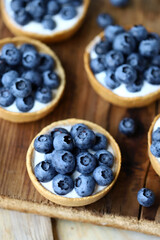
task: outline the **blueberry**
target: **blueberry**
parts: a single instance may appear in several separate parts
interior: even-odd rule
[[[105,28],[109,25],[113,24],[114,20],[113,22],[113,18],[108,14],[106,13],[102,13],[98,15],[97,20],[98,25],[102,28]]]
[[[88,127],[84,124],[81,123],[73,125],[70,131],[70,133],[73,139],[76,135],[77,135],[78,131],[82,131],[86,129],[88,129]]]
[[[125,118],[121,120],[119,124],[119,131],[124,134],[128,136],[134,135],[136,130],[136,125],[135,121],[131,118]]]
[[[128,55],[128,54],[132,53],[135,49],[136,43],[134,38],[130,33],[124,32],[126,33],[122,33],[116,36],[113,43],[113,49],[120,51],[123,53]]]
[[[17,78],[13,83],[11,87],[11,92],[15,97],[19,97],[22,98],[26,97],[31,94],[32,90],[32,87],[30,82],[22,78]]]
[[[95,156],[97,160],[99,165],[103,165],[111,168],[113,165],[114,161],[114,157],[112,153],[104,149],[100,150],[95,153]]]
[[[73,155],[73,154],[68,151],[62,150],[55,150],[54,152],[53,150],[52,156],[53,156],[52,160],[52,164],[56,171],[61,174],[67,174],[72,173],[75,168],[75,159]]]
[[[120,66],[116,69],[115,74],[116,80],[120,82],[121,83],[130,84],[134,82],[137,78],[137,74],[135,69],[131,66],[127,64],[124,64]]]
[[[53,178],[53,182],[52,183],[53,189],[55,192],[56,193],[59,195],[65,195],[72,191],[74,185],[73,182],[72,178],[69,176],[67,176],[59,174]]]
[[[82,152],[78,154],[76,158],[77,162],[77,171],[83,174],[89,174],[93,172],[97,164],[96,158],[93,156],[95,155],[93,155],[88,152]]]
[[[60,84],[60,80],[58,75],[57,74],[57,73],[51,71],[47,71],[43,73],[43,75],[44,85],[52,89],[56,89],[58,88]]]
[[[142,56],[149,57],[154,57],[152,56],[158,55],[159,51],[159,43],[157,39],[148,39],[141,41],[139,45],[139,51]]]
[[[62,19],[66,20],[70,20],[74,18],[77,14],[76,8],[70,5],[65,5],[67,6],[63,6],[60,12],[60,14],[62,18]]]
[[[107,139],[105,135],[104,137],[104,135],[100,133],[96,133],[96,138],[95,145],[91,148],[95,151],[97,151],[101,149],[105,149],[106,148],[108,144],[108,140]]]
[[[98,185],[103,186],[105,186],[111,184],[111,182],[112,182],[114,178],[113,173],[111,169],[111,168],[108,167],[104,165],[102,165],[98,166],[95,170],[94,169],[93,176]]]
[[[58,14],[61,8],[61,6],[58,2],[50,0],[49,2],[48,0],[47,7],[47,14],[52,16],[57,14],[57,12]]]
[[[41,74],[37,71],[33,70],[27,70],[29,71],[25,71],[22,75],[22,79],[23,78],[31,82],[33,86],[37,87],[41,86],[43,81],[42,78]]]
[[[130,32],[135,39],[140,42],[141,41],[147,38],[148,33],[145,27],[141,25],[136,25],[132,27],[129,32]]]
[[[80,197],[84,197],[92,195],[93,192],[95,188],[95,182],[92,176],[88,176],[80,175],[79,177],[75,179],[74,183],[74,187],[76,192]]]
[[[99,73],[105,70],[105,66],[103,58],[100,58],[100,57],[96,59],[92,59],[90,62],[90,65],[91,69],[95,75],[96,74]]]
[[[39,70],[42,72],[44,72],[48,70],[53,70],[53,69],[55,66],[55,62],[53,58],[49,55],[48,54],[40,53],[39,56],[40,56],[40,60],[39,64],[38,69]]]
[[[127,57],[127,61],[126,62],[138,71],[143,72],[146,67],[147,61],[146,63],[146,59],[141,56],[140,54],[136,53],[132,53]]]
[[[0,106],[4,107],[8,107],[9,106],[14,102],[15,98],[9,90],[10,89],[4,88],[0,88]]]
[[[36,50],[35,46],[31,44],[25,43],[26,44],[22,44],[20,48],[20,50],[23,54],[25,51],[33,51],[31,50],[35,51],[36,51]]]
[[[105,28],[104,33],[105,36],[108,41],[112,43],[115,38],[118,34],[123,33],[125,31],[124,28],[118,25],[109,25],[109,26]]]
[[[89,129],[85,129],[83,130],[79,130],[75,136],[74,139],[75,146],[81,149],[87,149],[92,148],[95,143],[96,137],[93,131]]]
[[[144,73],[146,81],[154,85],[159,85],[160,83],[160,68],[156,66],[151,66],[145,71],[145,75]]]
[[[24,98],[16,98],[16,105],[18,109],[22,112],[27,112],[31,110],[33,108],[34,104],[34,97],[30,95],[31,96],[28,96]]]
[[[5,71],[7,66],[6,65],[6,61],[0,57],[0,77],[3,73],[4,74]]]
[[[118,7],[122,7],[126,6],[129,2],[129,0],[110,0],[110,3],[115,6]]]
[[[15,66],[19,64],[21,60],[21,54],[19,50],[12,44],[5,44],[2,48],[1,50],[2,54],[2,58],[5,59],[6,63],[11,66]]]
[[[44,28],[45,29],[52,30],[56,28],[56,22],[51,18],[53,17],[46,15],[48,16],[45,16],[42,22],[42,24]]]
[[[37,137],[34,141],[34,146],[35,150],[41,153],[48,153],[52,151],[53,149],[52,139],[50,135],[44,134],[45,135],[41,135]]]
[[[141,188],[138,192],[137,197],[137,201],[138,199],[139,204],[145,207],[150,207],[154,204],[155,198],[155,196],[153,192],[149,189],[145,188]]]
[[[18,12],[20,10],[25,7],[24,1],[18,0],[12,0],[10,4],[12,9],[14,12]]]
[[[154,156],[159,158],[160,156],[160,141],[153,141],[151,145],[150,150],[151,152]]]
[[[50,181],[55,177],[56,173],[56,172],[51,163],[47,161],[43,161],[39,163],[35,166],[34,171],[35,175],[38,180],[38,181],[43,182],[45,183]]]
[[[72,151],[74,146],[73,141],[70,135],[71,134],[62,133],[54,137],[53,144],[55,150],[63,150]]]
[[[123,55],[120,51],[113,50],[109,51],[106,55],[105,60],[106,58],[106,64],[108,68],[114,69],[118,67],[118,66],[123,64],[124,62],[124,57]]]
[[[19,76],[18,72],[13,70],[11,70],[7,72],[2,76],[2,83],[4,87],[6,87],[10,88],[12,84]]]
[[[83,0],[72,0],[72,5],[76,7],[78,7],[82,5],[83,4]]]
[[[53,138],[59,135],[60,134],[64,133],[69,134],[69,132],[64,128],[55,128],[51,131],[50,135],[51,133],[52,138]]]
[[[30,69],[34,68],[38,66],[40,61],[40,57],[37,51],[33,50],[27,50],[29,51],[25,51],[22,56],[22,62],[23,66],[29,69]]]
[[[152,134],[152,141],[160,141],[160,127],[158,127]]]
[[[32,1],[31,1],[27,4],[26,9],[27,12],[31,15],[34,20],[35,18],[35,20],[44,16],[45,12],[45,4],[43,0],[34,0]]]
[[[141,91],[141,90],[143,86],[144,81],[143,80],[138,78],[135,82],[132,83],[127,85],[126,87],[129,92],[134,92],[132,93],[137,92]]]
[[[154,56],[151,60],[151,63],[152,65],[160,67],[160,55],[158,55]]]
[[[110,45],[110,43],[108,41],[104,40],[100,41],[99,43],[97,43],[95,47],[95,51],[98,55],[102,55],[107,53],[109,49]]]
[[[35,99],[40,102],[43,103],[49,103],[52,99],[52,91],[47,87],[39,87],[35,93]]]
[[[31,19],[30,14],[29,16],[28,12],[24,11],[26,10],[22,8],[22,9],[17,12],[14,17],[15,21],[19,24],[23,26],[29,23]]]
[[[113,70],[109,69],[106,71],[106,75],[104,81],[105,79],[105,84],[108,88],[113,89],[114,89],[120,86],[120,83],[116,80],[115,76],[115,72]]]

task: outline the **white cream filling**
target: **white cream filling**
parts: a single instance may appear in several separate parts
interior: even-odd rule
[[[78,21],[82,16],[84,11],[84,6],[83,4],[80,6],[76,8],[77,12],[77,14],[73,19],[69,20],[63,20],[59,14],[54,15],[52,18],[56,23],[56,28],[52,30],[44,29],[43,25],[34,21],[32,21],[27,24],[23,26],[19,25],[14,19],[14,13],[10,6],[11,0],[3,0],[5,3],[5,7],[8,14],[11,18],[12,23],[16,25],[19,28],[27,32],[31,32],[33,33],[45,35],[49,35],[63,31],[71,29]]]
[[[45,160],[45,154],[41,153],[38,152],[34,150],[32,157],[32,164],[33,170],[38,163]],[[59,195],[54,192],[52,185],[52,179],[50,182],[44,183],[40,182],[43,187],[52,193],[57,194],[55,195]],[[80,197],[76,192],[74,188],[71,192],[62,196],[69,198],[80,198]],[[92,195],[94,195],[102,190],[108,186],[101,186],[97,184],[96,183],[95,189]],[[72,177],[73,181],[75,179],[80,175],[82,174],[77,171],[76,171],[72,174]],[[62,126],[57,126],[63,128],[64,128],[69,131],[70,131],[72,126],[60,125]],[[109,145],[107,148],[107,150],[113,154],[113,156],[115,156],[114,152],[111,146]],[[115,163],[112,168],[113,173],[115,174]],[[94,153],[94,151],[93,150],[89,150],[90,153]],[[48,133],[52,131],[52,129],[48,132]]]
[[[119,96],[129,98],[140,97],[145,96],[151,93],[158,91],[160,89],[160,85],[155,85],[151,84],[146,81],[144,81],[143,85],[140,91],[136,92],[129,92],[127,89],[125,84],[122,84],[118,87],[112,90],[113,89],[108,88],[105,82],[105,75],[106,77],[105,71],[100,72],[102,73],[95,74],[95,78],[105,87],[107,88],[115,94]],[[98,35],[92,42],[90,48],[88,48],[88,52],[90,53],[90,59],[94,59],[99,57],[98,56],[94,49],[96,44],[101,41],[101,39]]]
[[[153,132],[157,130],[158,128],[159,126],[160,128],[160,117],[156,122],[153,129]],[[158,159],[156,156],[156,158],[160,163],[160,156]]]

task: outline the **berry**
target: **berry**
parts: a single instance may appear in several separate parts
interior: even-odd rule
[[[40,53],[39,56],[40,56],[40,60],[39,64],[38,69],[39,70],[42,72],[44,72],[48,70],[53,70],[53,69],[55,66],[55,62],[53,58],[49,55],[48,54]]]
[[[13,83],[11,87],[11,92],[15,97],[19,97],[22,98],[26,97],[31,94],[32,90],[32,88],[31,83],[23,78],[17,78]]]
[[[50,135],[51,133],[52,138],[53,138],[59,135],[60,134],[64,133],[69,134],[69,132],[64,128],[55,128],[51,131]]]
[[[19,11],[23,8],[25,7],[25,5],[23,1],[19,0],[12,0],[10,6],[11,4],[11,7],[14,12],[18,12]]]
[[[140,42],[141,41],[147,38],[148,33],[145,27],[141,25],[136,25],[132,27],[129,32],[130,32],[135,39]]]
[[[135,82],[135,81],[137,78],[137,74],[135,69],[131,66],[127,64],[124,64],[120,66],[116,69],[115,74],[116,80],[120,82],[121,83],[130,84],[134,82]]]
[[[72,0],[72,5],[76,7],[78,7],[82,5],[83,1],[84,0]]]
[[[160,142],[158,141],[153,141],[151,145],[150,150],[151,152],[154,156],[159,158],[160,156]]]
[[[22,8],[22,9],[17,12],[14,17],[15,21],[19,24],[23,26],[29,23],[31,19],[30,15],[29,15],[27,11],[26,13],[26,10]]]
[[[68,151],[62,150],[55,150],[54,152],[53,150],[52,157],[52,164],[56,171],[61,174],[67,174],[72,173],[75,168],[75,159],[73,155],[73,154]]]
[[[142,56],[147,57],[155,57],[153,56],[158,55],[159,51],[159,43],[157,39],[148,39],[141,41],[139,45],[139,51]]]
[[[145,207],[150,207],[154,204],[155,198],[155,196],[153,192],[149,189],[145,188],[141,188],[138,192],[137,197],[137,201],[138,199],[139,204]]]
[[[32,1],[27,4],[26,11],[31,15],[34,20],[35,18],[35,20],[40,18],[43,17],[44,13],[45,15],[45,4],[43,0],[34,0]]]
[[[97,43],[95,47],[95,51],[98,55],[102,55],[107,53],[109,49],[110,45],[110,43],[108,41],[104,40],[100,41],[99,43]]]
[[[95,170],[94,169],[93,176],[98,185],[103,186],[105,186],[111,184],[111,182],[112,182],[114,178],[112,170],[110,168],[103,165],[100,165],[102,166],[98,166]]]
[[[129,2],[129,0],[110,0],[110,3],[115,6],[118,7],[122,7],[126,6]]]
[[[117,35],[124,32],[125,31],[124,28],[118,25],[110,25],[106,27],[104,31],[104,36],[105,34],[106,40],[107,40],[112,43]]]
[[[45,135],[41,135],[37,137],[34,141],[34,146],[35,150],[41,153],[48,153],[52,151],[53,149],[52,139],[50,135],[44,134]]]
[[[135,49],[136,43],[133,36],[129,33],[125,32],[126,33],[122,33],[116,36],[113,43],[113,49],[114,49],[128,55],[128,54],[132,53]]]
[[[102,13],[98,15],[97,20],[98,25],[102,28],[105,28],[109,25],[113,24],[114,20],[113,22],[113,18],[108,14],[106,13]]]
[[[50,181],[55,177],[56,173],[56,172],[51,163],[47,161],[43,161],[39,163],[35,166],[34,171],[35,175],[38,180],[38,181],[43,182],[45,183]]]
[[[160,127],[158,127],[152,134],[152,141],[160,141]]]
[[[4,107],[8,107],[9,106],[14,102],[15,98],[11,93],[9,90],[10,89],[4,88],[0,88],[0,106]]]
[[[103,58],[100,58],[100,57],[96,59],[92,59],[90,62],[90,66],[93,72],[93,73],[97,74],[105,70],[105,66]]]
[[[96,159],[97,158],[93,157],[95,156],[87,152],[82,152],[78,154],[76,158],[77,162],[77,171],[83,174],[89,174],[93,172],[97,164]]]
[[[119,131],[124,134],[128,136],[130,136],[134,134],[135,134],[136,129],[136,125],[135,121],[131,118],[125,118],[121,120],[119,126]]]
[[[45,16],[42,22],[42,24],[44,28],[45,29],[52,30],[56,28],[56,23],[52,18],[51,16]]]
[[[116,80],[115,76],[115,72],[113,70],[109,69],[105,72],[106,74],[105,78],[104,81],[105,79],[105,84],[108,88],[113,89],[114,89],[120,86],[120,83]]]
[[[105,149],[107,147],[108,141],[106,137],[105,135],[104,137],[104,135],[100,133],[96,133],[96,138],[95,145],[91,148],[95,151],[97,151],[101,149]]]
[[[19,50],[12,44],[8,43],[10,44],[6,44],[2,47],[1,51],[2,53],[2,58],[5,59],[6,63],[11,66],[15,66],[19,64],[21,60],[21,54]]]
[[[33,86],[37,87],[41,86],[43,81],[42,78],[41,74],[37,71],[33,70],[27,70],[29,71],[25,71],[22,75],[22,79],[23,78],[31,82]]]
[[[114,157],[112,153],[104,149],[100,150],[95,153],[95,156],[97,160],[99,165],[103,165],[111,168],[113,165],[114,161]]]
[[[0,77],[3,73],[4,75],[4,73],[6,69],[6,64],[5,60],[0,57]]]
[[[70,133],[73,139],[76,135],[77,135],[78,131],[82,131],[86,129],[88,129],[88,127],[84,124],[81,123],[73,125],[70,131]]]
[[[151,60],[151,63],[152,65],[160,67],[160,55],[158,55],[154,56]]]
[[[95,182],[92,176],[88,176],[80,175],[79,177],[75,179],[74,183],[74,187],[76,192],[80,197],[84,197],[92,195],[93,192],[95,188]]]
[[[52,16],[57,14],[60,10],[61,8],[61,6],[58,2],[54,1],[49,1],[47,4],[47,14]]]
[[[124,62],[124,57],[123,55],[120,51],[112,50],[107,53],[105,58],[107,67],[113,69],[117,68],[118,66],[123,64]]]
[[[137,79],[136,81],[132,83],[127,85],[126,87],[129,92],[134,92],[132,93],[137,92],[141,91],[142,87],[143,87],[144,81],[141,79]]]
[[[127,58],[127,64],[131,65],[134,69],[138,71],[143,72],[146,67],[147,61],[146,63],[146,59],[143,58],[140,54],[136,53],[131,53]]]
[[[53,182],[52,183],[53,189],[55,192],[56,193],[59,195],[65,195],[72,191],[74,185],[73,182],[72,178],[69,176],[59,174],[57,175],[53,178]]]
[[[2,83],[4,87],[6,87],[10,88],[13,83],[18,77],[19,75],[17,71],[11,70],[7,72],[3,75],[1,81],[2,79]]]
[[[78,131],[74,138],[74,140],[75,146],[81,149],[87,149],[92,148],[95,143],[96,137],[93,131],[89,129],[86,129]]]
[[[74,146],[73,141],[70,135],[71,134],[62,133],[54,137],[53,144],[55,150],[63,150],[72,151]]]
[[[31,96],[28,96],[24,98],[16,98],[16,105],[19,111],[20,110],[22,112],[27,112],[31,110],[33,108],[34,104],[34,100],[33,96],[29,95]]]
[[[36,51],[35,45],[34,47],[32,44],[24,43],[26,44],[22,44],[20,48],[21,53],[24,53],[26,51]]]
[[[160,84],[160,68],[156,66],[150,66],[145,72],[145,77],[146,81],[154,85],[156,85]]]
[[[34,50],[27,50],[29,51],[25,51],[22,56],[22,65],[27,68],[30,69],[37,67],[39,65],[40,59],[38,52]]]
[[[48,71],[44,72],[43,75],[44,85],[52,89],[56,89],[58,88],[60,84],[60,80],[58,75],[54,72]]]
[[[35,93],[35,99],[38,101],[42,103],[47,103],[51,101],[52,99],[52,91],[47,87],[39,87]]]
[[[62,16],[62,19],[66,20],[70,20],[74,18],[77,14],[77,12],[75,8],[76,7],[74,7],[70,5],[65,5],[67,6],[63,6],[60,12],[61,18]]]

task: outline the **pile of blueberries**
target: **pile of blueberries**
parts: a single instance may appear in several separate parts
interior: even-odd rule
[[[159,158],[160,156],[160,127],[158,127],[155,131],[153,131],[152,136],[152,140],[151,149],[150,147],[151,152],[154,156]]]
[[[123,27],[118,25],[108,25],[104,30],[104,38],[100,42],[96,44],[95,49],[97,56],[96,58],[90,60],[90,67],[94,74],[98,74],[105,71],[105,79],[104,79],[106,87],[110,89],[114,89],[118,87],[122,84],[124,84],[129,92],[136,92],[141,91],[145,80],[146,81],[151,84],[156,85],[160,85],[160,36],[155,33],[149,33],[144,26],[140,25],[136,25],[132,27],[129,31],[125,31]],[[105,22],[112,24],[112,19],[106,14],[101,14],[97,20],[100,26],[105,26]]]
[[[114,177],[113,173],[111,168],[112,168],[114,161],[114,157],[111,152],[107,151],[108,140],[104,135],[99,133],[95,133],[85,125],[80,123],[79,124],[73,125],[69,133],[65,128],[56,128],[52,130],[49,134],[41,135],[36,138],[34,142],[34,146],[35,150],[41,153],[45,153],[45,159],[41,162],[36,165],[34,169],[35,175],[38,181],[45,183],[51,181],[54,192],[60,195],[65,195],[75,189],[76,193],[81,197],[89,196],[94,192],[96,184],[103,186],[107,186],[113,181]],[[79,176],[74,179],[74,175],[75,171],[79,171]]]
[[[53,18],[54,15],[59,14],[62,19],[65,20],[69,20],[74,18],[77,14],[77,7],[82,5],[83,4],[83,0],[31,0],[33,1],[27,0],[12,0],[11,3],[11,7],[14,12],[14,18],[17,23],[23,26],[27,24],[32,21],[39,22],[41,22],[44,28],[45,29],[54,30],[52,29],[56,28],[56,23],[54,19]]]
[[[34,46],[30,44],[24,44],[17,48],[14,44],[8,43],[3,46],[1,50],[0,63],[0,107],[7,107],[11,105],[15,102],[16,106],[20,112],[27,112],[31,110],[34,106],[35,100],[41,103],[45,104],[51,102],[53,97],[52,89],[57,89],[60,83],[60,79],[58,75],[53,71],[55,67],[55,61],[50,55],[38,52]]]

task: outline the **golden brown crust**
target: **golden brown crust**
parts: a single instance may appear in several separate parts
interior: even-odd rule
[[[82,15],[77,22],[73,27],[67,30],[66,30],[51,34],[52,35],[45,35],[28,32],[25,31],[20,28],[15,24],[14,23],[6,11],[5,5],[4,2],[6,0],[1,0],[1,11],[4,23],[5,23],[8,28],[14,35],[19,36],[23,36],[32,38],[45,42],[59,42],[69,38],[79,29],[83,22],[87,13],[88,8],[90,3],[90,0],[84,0],[84,10]]]
[[[120,171],[121,165],[121,155],[119,147],[116,142],[110,134],[105,130],[101,127],[96,124],[93,123],[85,120],[75,119],[69,119],[61,121],[55,122],[44,128],[32,141],[27,152],[26,160],[27,170],[30,178],[33,184],[40,194],[42,195],[51,201],[58,204],[65,206],[73,206],[71,207],[78,206],[82,206],[90,204],[98,200],[104,196],[108,193],[115,183],[118,177]],[[94,195],[88,197],[78,198],[68,198],[57,195],[52,193],[44,188],[36,178],[33,172],[32,160],[32,156],[34,149],[34,140],[38,135],[43,134],[54,128],[58,126],[73,125],[77,123],[83,123],[90,127],[92,129],[103,134],[107,137],[109,143],[114,151],[115,156],[114,169],[114,179],[112,183],[107,187],[101,191]]]
[[[156,116],[153,121],[149,130],[148,135],[148,153],[152,166],[156,173],[160,176],[160,163],[155,156],[151,153],[150,149],[152,142],[152,134],[154,127],[154,126],[156,122],[160,117],[160,114]]]
[[[54,52],[48,47],[44,44],[38,41],[23,37],[17,37],[13,38],[7,38],[0,40],[0,50],[4,44],[9,43],[13,43],[17,46],[18,46],[24,43],[28,43],[32,44],[36,47],[39,52],[42,52],[50,55],[54,59],[56,63],[56,67],[60,77],[61,81],[60,85],[58,89],[55,97],[47,106],[42,109],[38,111],[32,112],[22,113],[12,112],[8,111],[1,107],[0,108],[0,118],[13,122],[21,123],[22,122],[28,122],[35,121],[45,116],[49,113],[55,108],[62,96],[64,91],[66,82],[65,79],[65,74],[62,66],[59,59],[58,58]]]
[[[146,106],[150,104],[152,102],[160,98],[160,89],[152,93],[145,95],[147,96],[136,97],[132,97],[130,98],[126,97],[122,97],[117,95],[110,90],[106,88],[100,83],[98,82],[90,68],[90,50],[95,43],[95,38],[86,48],[84,55],[84,63],[85,69],[87,73],[90,83],[94,89],[97,93],[99,95],[105,100],[111,103],[122,107],[131,108],[136,108]],[[101,38],[101,40],[104,36],[104,34],[102,31],[97,37]]]

